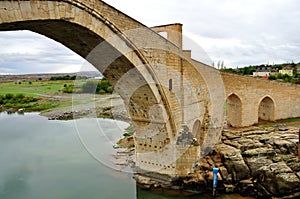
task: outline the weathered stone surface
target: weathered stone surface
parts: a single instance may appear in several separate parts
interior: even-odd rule
[[[240,150],[243,152],[247,150],[249,150],[259,148],[264,146],[264,144],[263,144],[258,141],[254,141],[249,139],[244,139],[246,140],[242,140],[238,142],[243,145],[242,146],[241,148],[240,146]]]
[[[268,166],[261,167],[257,172],[256,174],[257,184],[259,184],[263,187],[270,193],[273,195],[278,195],[291,193],[295,192],[300,191],[300,180],[284,162],[280,162],[278,163],[274,163]]]
[[[254,185],[252,181],[248,179],[249,180],[243,180],[239,182],[237,186],[238,192],[242,195],[251,196],[255,196],[256,192],[255,194],[255,189]]]
[[[289,167],[295,172],[299,172],[300,170],[300,159],[297,157],[291,157],[293,158],[289,158],[286,162]]]
[[[240,138],[241,136],[237,134],[235,134],[231,132],[226,132],[222,134],[224,135],[223,136],[230,140],[237,139],[235,138]]]
[[[229,173],[235,173],[234,176],[234,180],[237,181],[244,179],[248,177],[250,172],[249,169],[245,163],[245,162],[241,154],[240,150],[237,149],[233,147],[223,144],[216,146],[216,149],[220,154],[223,160],[225,166]]]
[[[268,159],[265,157],[257,157],[259,158],[254,157],[252,158],[246,158],[246,162],[250,169],[252,175],[256,175],[257,170],[262,167],[265,166],[267,166],[273,163],[273,161],[269,159]]]
[[[238,149],[240,149],[243,145],[237,142],[238,141],[224,140],[223,143]]]
[[[264,148],[259,148],[247,150],[248,151],[243,152],[243,155],[246,157],[257,157],[266,156],[271,157],[275,155],[276,154],[274,150],[275,149],[269,148],[268,148],[262,147]]]
[[[274,140],[274,144],[279,150],[280,148],[281,153],[283,154],[296,153],[297,149],[297,147],[296,143],[293,143],[293,142],[281,139],[276,139]]]

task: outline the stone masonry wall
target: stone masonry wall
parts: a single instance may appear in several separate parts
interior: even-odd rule
[[[226,95],[227,97],[234,93],[236,95],[240,98],[242,106],[242,122],[237,126],[248,126],[258,123],[259,114],[259,108],[261,101],[267,97],[271,99],[274,103],[274,113],[273,120],[285,119],[286,118],[300,117],[300,86],[298,85],[288,83],[284,83],[262,79],[237,75],[226,73],[222,73],[222,76],[226,90]]]

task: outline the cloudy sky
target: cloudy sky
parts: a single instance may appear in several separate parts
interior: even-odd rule
[[[235,67],[239,66],[271,63],[293,62],[300,62],[300,1],[296,0],[252,0],[250,1],[242,0],[138,0],[104,0],[108,3],[130,16],[148,26],[153,26],[172,23],[183,23],[184,36],[195,43],[207,52],[210,59],[214,61],[223,60],[227,67]],[[71,72],[79,70],[84,63],[84,60],[60,44],[37,34],[26,31],[19,32],[0,32],[0,73],[23,73],[46,72]],[[193,57],[198,59],[197,48],[186,41],[183,48],[194,50]]]

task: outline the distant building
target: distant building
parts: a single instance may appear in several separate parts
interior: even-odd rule
[[[253,71],[253,76],[256,77],[263,77],[268,78],[270,75],[271,71],[269,67],[260,67],[262,68],[257,68],[257,69],[254,73]]]
[[[290,75],[288,76],[293,76],[293,70],[292,70],[282,69],[284,70],[279,70],[279,73],[283,75],[286,74]]]
[[[300,64],[298,64],[296,65],[297,73],[300,73]]]

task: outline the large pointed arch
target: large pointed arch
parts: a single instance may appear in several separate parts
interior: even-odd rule
[[[258,106],[258,120],[270,121],[274,121],[275,117],[275,105],[274,101],[271,97],[267,96],[260,101],[260,102]]]
[[[148,33],[157,39],[161,38],[150,29],[101,1],[75,1],[68,0],[64,1],[0,1],[0,22],[0,31],[5,31],[28,30],[35,32],[57,41],[78,54],[88,61],[104,75],[115,87],[116,92],[119,93],[122,98],[137,132],[136,138],[137,146],[141,143],[146,142],[148,134],[155,135],[151,138],[154,142],[159,143],[161,148],[168,144],[170,140],[177,132],[170,106],[165,93],[149,61],[137,46],[135,42],[140,40],[144,42],[144,35],[129,35],[128,31],[139,28],[144,30],[144,34]],[[137,165],[142,167],[140,163],[141,158],[137,154]],[[143,155],[143,150],[139,148],[139,155]],[[131,40],[134,36],[138,36],[135,41]],[[154,151],[154,148],[147,148],[146,150]],[[126,21],[131,23],[124,23]]]
[[[229,95],[226,101],[225,107],[226,105],[226,116],[227,122],[230,126],[237,127],[241,126],[242,124],[242,104],[241,100],[239,96],[233,93],[234,94]]]

